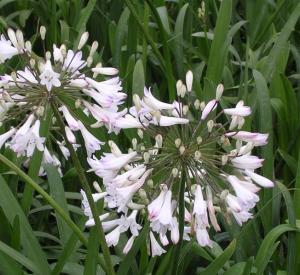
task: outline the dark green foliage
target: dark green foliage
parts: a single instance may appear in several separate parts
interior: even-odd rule
[[[223,228],[225,232],[215,235],[216,247],[212,250],[200,247],[194,241],[183,242],[178,264],[178,274],[300,274],[300,109],[300,41],[299,30],[300,4],[298,0],[205,0],[205,16],[198,18],[199,0],[155,1],[114,0],[108,1],[84,0],[0,0],[0,31],[10,27],[22,29],[26,38],[34,41],[40,25],[46,25],[48,34],[46,42],[49,49],[53,43],[59,44],[64,43],[71,48],[75,48],[83,31],[90,31],[90,42],[97,40],[100,46],[95,58],[97,62],[118,67],[130,105],[132,93],[143,94],[143,85],[152,86],[155,95],[166,101],[175,99],[175,80],[184,79],[186,70],[193,70],[195,95],[201,100],[207,100],[213,97],[218,82],[224,83],[225,89],[222,105],[231,105],[242,99],[253,109],[253,116],[246,128],[270,134],[268,144],[259,152],[266,160],[260,173],[279,182],[273,190],[263,190],[260,194],[261,200],[253,219],[242,228],[232,225]],[[95,230],[91,230],[89,235],[82,233],[84,221],[81,215],[79,190],[80,185],[71,163],[67,163],[62,180],[53,167],[46,167],[48,179],[37,176],[41,156],[37,154],[30,165],[29,176],[56,201],[59,210],[35,189],[18,173],[12,172],[1,162],[0,169],[0,274],[8,274],[105,274],[99,263],[103,262],[98,237]],[[111,249],[113,263],[117,274],[171,274],[176,247],[170,248],[167,254],[158,258],[149,258],[147,254],[146,229],[141,231],[130,253],[124,257],[120,249]],[[125,130],[125,134],[109,136],[125,148],[134,132]],[[19,167],[21,162],[6,149],[1,149],[2,153]],[[96,130],[94,134],[102,140],[108,138],[104,130]],[[78,225],[75,229],[65,221],[70,218]],[[40,44],[36,43],[33,50],[39,53],[43,51]],[[96,178],[92,175],[88,175],[90,183]]]

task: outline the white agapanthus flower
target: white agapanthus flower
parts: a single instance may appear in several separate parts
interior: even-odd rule
[[[92,155],[87,159],[93,173],[102,178],[105,191],[99,193],[102,198],[104,193],[104,213],[110,216],[103,224],[108,244],[114,246],[119,243],[120,235],[127,230],[128,240],[122,252],[127,253],[134,244],[136,236],[124,221],[133,215],[136,232],[148,221],[149,225],[148,247],[152,256],[158,256],[166,252],[166,247],[172,243],[177,245],[178,241],[195,239],[202,246],[212,247],[211,231],[222,231],[223,222],[231,218],[240,226],[252,217],[252,210],[259,200],[258,193],[261,187],[269,188],[274,186],[272,181],[258,174],[257,170],[262,166],[263,159],[251,154],[253,148],[267,144],[268,134],[253,133],[241,130],[247,116],[251,115],[251,108],[244,105],[244,101],[239,101],[235,107],[222,110],[220,103],[224,89],[223,84],[217,85],[216,96],[206,104],[197,100],[193,105],[190,101],[193,96],[193,74],[189,71],[186,76],[186,85],[181,80],[176,84],[178,100],[171,103],[162,102],[153,95],[150,90],[145,88],[143,97],[133,96],[134,106],[118,117],[105,115],[88,103],[86,106],[100,124],[107,124],[117,132],[121,129],[138,128],[138,136],[132,140],[132,147],[128,149],[128,153],[124,152],[113,142],[109,142],[111,152],[103,154],[99,159]],[[90,217],[89,206],[84,198],[83,208],[85,213],[89,218],[86,225],[91,226],[95,224]],[[218,219],[221,214],[226,219]],[[101,89],[95,85],[94,89]]]
[[[24,67],[12,71],[10,75],[6,74],[0,76],[0,124],[5,126],[7,121],[13,127],[0,136],[0,148],[5,145],[15,152],[19,156],[31,157],[36,149],[44,153],[43,163],[50,163],[58,167],[62,167],[54,153],[44,150],[46,143],[54,140],[54,145],[47,147],[56,150],[61,151],[64,158],[68,159],[71,153],[65,146],[66,142],[72,143],[75,150],[78,146],[77,142],[79,135],[83,138],[87,155],[90,156],[101,149],[102,142],[93,134],[91,128],[105,126],[110,131],[116,131],[120,129],[116,124],[117,119],[124,116],[126,109],[121,112],[117,110],[124,101],[127,95],[122,92],[122,84],[118,76],[118,70],[110,67],[103,67],[99,64],[93,66],[93,55],[97,49],[98,43],[93,43],[92,49],[87,60],[83,56],[82,50],[89,36],[85,32],[81,38],[77,50],[67,49],[65,45],[54,44],[51,50],[46,52],[43,58],[32,52],[32,46],[30,41],[24,42],[22,31],[7,30],[7,38],[3,33],[0,38],[0,63],[3,63],[17,55]],[[64,121],[67,140],[63,140],[56,120],[46,119],[56,104]],[[43,43],[45,39],[46,27],[41,27],[40,35]],[[89,125],[82,123],[82,115],[88,116],[91,121]],[[42,133],[43,128],[48,129],[51,133]],[[47,141],[44,136],[51,136]]]

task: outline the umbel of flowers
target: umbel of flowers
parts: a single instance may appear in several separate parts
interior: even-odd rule
[[[76,50],[67,49],[64,44],[59,46],[54,44],[52,49],[45,52],[42,58],[33,53],[31,41],[24,41],[23,33],[19,30],[8,29],[7,35],[2,34],[0,41],[0,63],[4,63],[12,73],[0,76],[0,123],[4,127],[8,124],[14,126],[0,136],[0,148],[4,145],[12,150],[19,156],[26,157],[25,165],[30,160],[35,149],[44,152],[42,164],[48,163],[54,165],[60,169],[62,163],[51,148],[60,149],[64,157],[68,160],[70,153],[65,145],[66,141],[62,136],[61,132],[57,131],[57,125],[49,112],[53,103],[57,106],[66,124],[65,130],[68,141],[72,144],[75,149],[79,146],[76,141],[76,132],[80,132],[84,141],[87,155],[91,155],[101,148],[102,142],[90,133],[89,127],[99,127],[104,125],[111,131],[111,122],[128,111],[118,113],[118,106],[123,103],[126,96],[122,91],[121,81],[117,76],[118,70],[107,67],[102,67],[101,62],[93,66],[93,57],[99,44],[95,41],[91,46],[87,59],[83,58],[82,50],[88,39],[88,32],[83,33]],[[97,124],[85,125],[75,116],[79,112],[87,116],[91,114],[97,118]],[[49,132],[47,141],[41,134],[42,123],[47,123],[47,115]],[[10,68],[9,60],[13,58],[18,59],[21,68],[15,70]],[[42,26],[40,30],[40,38],[44,44],[46,28]],[[41,166],[40,175],[44,173]]]
[[[103,179],[104,191],[97,183],[93,184],[98,193],[93,194],[94,202],[104,198],[104,213],[100,217],[108,246],[117,246],[121,233],[127,233],[128,241],[123,250],[124,254],[129,251],[141,229],[146,223],[150,223],[149,238],[149,251],[153,257],[166,252],[166,247],[171,241],[174,245],[182,238],[186,240],[196,239],[199,245],[211,247],[212,243],[209,233],[220,231],[222,226],[219,217],[230,223],[234,221],[240,226],[252,217],[251,211],[259,200],[257,193],[261,187],[268,188],[273,187],[273,182],[258,174],[256,170],[262,166],[264,160],[252,154],[252,150],[267,143],[268,134],[254,133],[242,130],[245,118],[251,114],[251,109],[240,100],[233,108],[222,109],[219,102],[223,92],[223,85],[218,85],[215,98],[206,103],[197,100],[191,104],[193,75],[189,70],[186,76],[186,85],[180,80],[177,84],[178,100],[170,104],[160,101],[152,95],[151,91],[145,88],[143,98],[133,95],[134,106],[130,108],[128,113],[117,119],[113,127],[120,128],[137,128],[137,137],[132,140],[132,147],[123,153],[113,141],[108,142],[112,152],[104,153],[99,160],[93,155],[87,158],[92,172]],[[82,191],[84,212],[88,219],[86,223],[87,227],[95,225],[84,191]]]

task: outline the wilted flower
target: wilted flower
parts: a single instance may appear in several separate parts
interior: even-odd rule
[[[0,76],[0,122],[2,126],[8,122],[14,126],[0,137],[0,146],[6,145],[20,156],[31,157],[35,149],[44,152],[46,143],[52,140],[62,151],[64,157],[68,158],[70,154],[67,148],[62,146],[66,141],[62,139],[55,121],[51,119],[51,109],[56,105],[65,121],[65,130],[68,141],[77,149],[78,132],[82,135],[88,156],[98,151],[103,143],[91,133],[90,127],[95,125],[99,127],[105,125],[110,131],[115,129],[115,120],[125,112],[118,113],[118,106],[123,103],[126,96],[122,91],[121,81],[117,76],[118,70],[111,68],[106,68],[99,65],[92,67],[93,55],[97,48],[97,43],[93,43],[89,58],[89,65],[93,68],[87,69],[87,61],[83,57],[82,49],[88,40],[88,33],[83,33],[76,51],[69,49],[64,45],[59,46],[54,43],[52,52],[47,51],[43,59],[32,52],[32,46],[30,41],[24,42],[22,31],[9,29],[6,36],[2,33],[0,41],[0,63],[3,63],[17,55],[24,67],[10,73]],[[48,151],[49,155],[46,162],[58,165],[59,161],[56,156]],[[46,28],[42,26],[40,30],[41,39],[45,40]],[[81,118],[91,115],[89,125],[83,123]],[[42,127],[50,130],[51,134],[47,135],[47,130],[41,131]],[[115,76],[112,78],[106,79],[102,76]],[[51,136],[47,142],[45,136]],[[97,74],[103,75],[98,79]]]

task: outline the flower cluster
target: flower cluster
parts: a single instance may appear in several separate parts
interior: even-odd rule
[[[32,156],[35,149],[44,152],[42,164],[49,163],[61,168],[61,162],[53,152],[52,147],[54,146],[61,151],[63,155],[67,160],[70,154],[66,146],[66,142],[63,138],[51,113],[51,109],[54,103],[59,109],[66,124],[65,130],[68,141],[73,145],[75,149],[79,146],[76,142],[76,132],[80,132],[84,141],[86,150],[89,156],[101,148],[102,142],[92,134],[87,127],[95,128],[104,125],[110,130],[116,129],[112,122],[128,110],[118,113],[118,107],[126,99],[126,94],[121,92],[122,88],[117,69],[103,66],[99,63],[93,67],[93,57],[98,47],[98,43],[94,41],[91,47],[87,59],[83,59],[82,49],[88,40],[88,32],[83,33],[80,40],[76,51],[67,48],[64,44],[58,47],[54,43],[52,51],[45,52],[43,57],[36,56],[30,41],[25,42],[21,31],[8,29],[7,36],[1,34],[0,45],[0,63],[5,63],[9,67],[8,61],[15,56],[23,67],[19,70],[11,69],[11,74],[0,75],[0,123],[5,126],[7,122],[15,126],[0,135],[0,149],[4,144],[18,155],[26,158],[25,165]],[[79,114],[90,117],[92,121],[89,125],[85,125],[78,118]],[[45,40],[46,28],[42,26],[39,31],[42,42]],[[42,136],[41,131],[42,126],[46,129]],[[43,174],[42,167],[39,174]],[[105,76],[110,77],[105,80]]]
[[[192,91],[193,75],[190,70],[186,76],[186,85],[181,81],[176,82],[178,99],[171,104],[160,101],[153,96],[150,90],[145,88],[143,99],[136,95],[133,96],[134,105],[129,112],[118,119],[116,128],[137,128],[137,138],[132,139],[132,148],[123,153],[113,141],[109,142],[111,153],[105,153],[99,160],[93,155],[87,158],[92,171],[103,180],[104,191],[95,183],[97,193],[93,194],[95,202],[104,198],[105,212],[100,218],[105,232],[108,246],[117,246],[121,234],[127,232],[129,239],[123,250],[126,254],[130,249],[139,231],[146,223],[150,224],[149,238],[150,242],[149,249],[152,256],[160,255],[167,251],[163,248],[171,242],[177,244],[181,238],[188,240],[194,237],[201,246],[213,246],[208,231],[220,231],[222,227],[221,220],[229,223],[233,221],[240,225],[252,217],[251,211],[259,200],[257,193],[261,187],[273,187],[273,182],[254,171],[262,166],[263,160],[251,153],[254,148],[267,144],[268,134],[253,133],[242,130],[245,118],[251,114],[251,108],[244,105],[243,101],[239,101],[235,107],[222,109],[220,102],[223,91],[223,85],[218,85],[215,98],[205,104],[197,99],[192,103],[193,95]],[[84,213],[88,216],[87,227],[95,225],[84,191],[82,191]],[[226,219],[219,219],[221,215]]]

